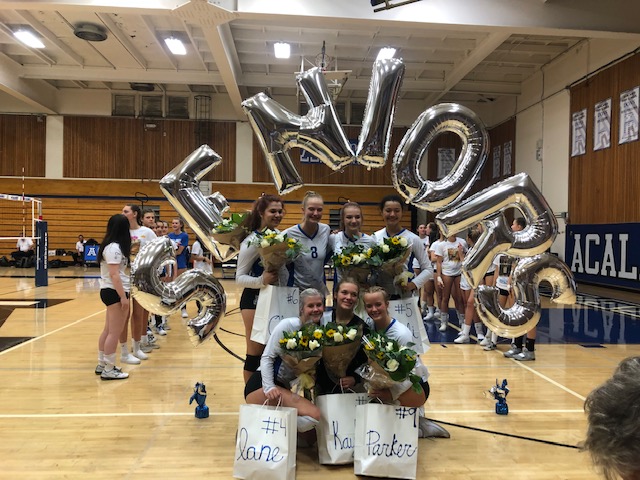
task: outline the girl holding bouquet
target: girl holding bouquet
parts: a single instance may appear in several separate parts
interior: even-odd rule
[[[292,383],[298,376],[296,372],[289,361],[287,353],[289,345],[284,343],[285,333],[299,331],[302,327],[314,324],[319,325],[324,312],[324,295],[316,289],[306,289],[300,293],[300,318],[287,318],[280,321],[276,326],[270,337],[260,361],[260,370],[254,373],[245,386],[245,398],[247,403],[261,405],[266,402],[273,407],[279,403],[286,407],[296,408],[298,412],[298,432],[304,432],[313,429],[320,419],[320,411],[311,401],[291,391]],[[318,344],[317,351],[321,351]]]
[[[427,281],[433,278],[433,271],[422,242],[416,234],[402,227],[401,222],[403,213],[404,203],[399,195],[387,195],[380,201],[380,209],[386,227],[374,233],[374,238],[378,243],[382,242],[387,238],[398,237],[405,238],[411,251],[411,255],[405,262],[404,270],[412,271],[412,265],[414,257],[420,267],[420,274],[405,284],[397,284],[394,275],[382,269],[379,273],[377,284],[383,287],[390,295],[392,299],[397,299],[411,295],[412,291],[421,289]]]
[[[301,244],[304,250],[289,266],[289,275],[288,286],[295,286],[302,290],[309,288],[314,288],[324,293],[327,292],[324,268],[330,232],[330,227],[320,222],[323,214],[324,204],[322,196],[315,192],[309,191],[305,194],[302,204],[303,218],[302,222],[287,229],[283,232]]]
[[[350,247],[361,246],[363,252],[374,246],[376,242],[374,238],[361,232],[363,218],[362,209],[358,203],[349,201],[342,206],[340,213],[340,231],[330,235],[329,242],[329,249],[333,251],[334,255],[339,254],[346,248]],[[355,266],[347,266],[335,269],[334,286],[339,283],[345,271],[352,277],[350,270],[355,269],[360,270],[363,278],[356,278],[361,284],[365,284],[369,271],[368,267],[359,267]]]
[[[339,345],[338,348],[346,351],[330,353],[332,349],[326,345],[323,348],[323,358],[317,369],[317,384],[321,393],[338,393],[346,389],[352,389],[361,379],[355,372],[358,367],[367,362],[367,357],[362,349],[360,339],[362,335],[368,335],[370,330],[366,322],[353,312],[359,300],[360,289],[356,281],[348,277],[342,279],[337,285],[335,295],[335,306],[332,312],[330,321],[336,325],[344,328],[343,332],[347,339],[344,345]],[[348,338],[355,329],[357,338]],[[327,318],[323,316],[323,324],[328,324]],[[353,343],[346,343],[349,339]]]
[[[252,232],[243,241],[237,258],[236,283],[244,288],[241,296],[240,305],[241,314],[245,328],[246,348],[246,358],[244,366],[244,378],[245,384],[260,365],[260,358],[265,346],[251,340],[251,333],[260,289],[268,285],[285,285],[287,274],[285,266],[276,271],[265,270],[262,265],[255,239],[260,237],[262,232],[266,229],[278,232],[277,228],[282,220],[285,212],[281,198],[274,195],[264,195],[255,201],[250,212],[244,220],[244,225],[248,231]]]

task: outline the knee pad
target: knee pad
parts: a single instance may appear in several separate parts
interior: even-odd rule
[[[244,370],[247,371],[253,372],[257,371],[260,365],[260,362],[261,356],[253,355],[246,355],[246,359],[244,365]]]

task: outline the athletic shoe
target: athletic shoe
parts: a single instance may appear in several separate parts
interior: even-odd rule
[[[467,334],[460,334],[455,340],[454,338],[454,343],[459,344],[466,344],[470,343],[470,336]]]
[[[306,432],[315,428],[316,425],[320,422],[312,417],[308,416],[297,416],[297,431],[300,433]]]
[[[140,346],[140,350],[144,353],[149,353],[154,349],[148,344],[142,344],[141,342]]]
[[[438,329],[441,332],[445,332],[447,330],[448,326],[448,322],[442,321],[441,319],[441,324]]]
[[[489,336],[485,336],[483,340],[478,344],[484,347],[492,344],[491,337],[491,335],[487,335]]]
[[[485,335],[481,333],[477,333],[477,340],[480,342],[484,340],[485,339]]]
[[[491,351],[496,349],[497,347],[497,345],[495,343],[491,342],[482,349],[485,351]]]
[[[434,422],[423,417],[419,417],[419,438],[450,438],[450,433],[445,429],[441,426]]]
[[[156,328],[156,333],[157,331],[158,335],[165,336],[167,335],[167,333],[165,329],[164,329],[162,325],[161,325]]]
[[[98,364],[95,369],[95,373],[96,375],[100,375],[104,370],[104,366],[99,364]]]
[[[187,309],[183,309],[181,314],[182,318],[189,318],[189,316],[186,310]]]
[[[101,374],[101,380],[116,380],[125,379],[129,377],[128,373],[124,372],[119,368],[114,366],[110,371],[104,370]]]
[[[518,347],[513,343],[512,342],[511,347],[509,351],[503,353],[504,357],[508,358],[512,358],[516,355],[520,354],[522,351],[522,349]]]
[[[434,319],[436,315],[435,316],[435,312],[427,312],[423,317],[423,321],[430,321]]]
[[[138,350],[134,352],[133,353],[134,356],[141,360],[145,360],[149,358],[141,349]]]
[[[121,363],[136,365],[141,363],[140,359],[130,353],[125,354],[127,355],[121,355]]]
[[[524,348],[523,348],[522,352],[512,357],[514,360],[521,361],[531,361],[535,360],[535,351],[529,351],[526,347]]]

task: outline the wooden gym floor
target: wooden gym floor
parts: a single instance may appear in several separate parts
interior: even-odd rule
[[[49,287],[34,288],[33,270],[0,267],[0,479],[109,478],[231,478],[238,407],[243,401],[242,356],[244,352],[243,326],[237,307],[240,292],[232,280],[221,280],[228,294],[228,314],[221,322],[215,339],[194,349],[178,315],[170,319],[172,329],[166,337],[157,337],[161,348],[150,354],[150,359],[137,366],[123,366],[131,374],[129,380],[105,382],[95,375],[97,337],[104,323],[104,308],[99,299],[98,269],[66,268],[50,270]],[[426,416],[442,422],[451,433],[451,439],[420,439],[418,478],[441,479],[597,479],[587,455],[575,448],[586,430],[582,404],[589,391],[607,378],[622,358],[640,354],[640,295],[628,294],[625,298],[611,299],[609,290],[581,289],[578,305],[564,309],[547,308],[539,329],[536,361],[523,363],[503,358],[506,342],[493,352],[485,352],[478,345],[453,345],[456,331],[452,326],[444,336],[431,327],[432,349],[423,357],[431,372],[431,396],[426,405]],[[353,478],[352,466],[328,467],[318,465],[315,448],[297,449],[297,479]],[[508,379],[510,415],[500,417],[494,413],[494,401],[485,393],[497,380]],[[206,383],[211,417],[197,420],[188,400],[197,381]]]

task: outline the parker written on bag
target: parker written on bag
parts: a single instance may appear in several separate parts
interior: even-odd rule
[[[337,393],[317,396],[316,403],[321,413],[321,420],[316,428],[319,460],[320,464],[336,465],[353,463],[354,459],[355,411],[357,405],[368,403],[370,399],[366,393]]]
[[[264,480],[294,480],[296,467],[297,427],[297,412],[295,408],[254,405],[241,405],[240,408],[233,474],[234,478]]]
[[[418,451],[418,424],[419,416],[416,408],[371,403],[356,407],[356,424],[354,458],[354,474],[380,477],[410,479],[416,479]]]
[[[299,316],[299,289],[296,287],[284,287],[269,285],[260,290],[251,335],[251,340],[262,344],[266,344],[275,325],[284,318],[295,317]]]
[[[410,347],[419,354],[427,353],[431,346],[422,318],[418,304],[418,297],[412,296],[404,299],[390,301],[388,309],[390,316],[406,326],[412,332],[414,346]],[[365,315],[364,319],[369,325],[373,325],[373,320],[369,317]]]

